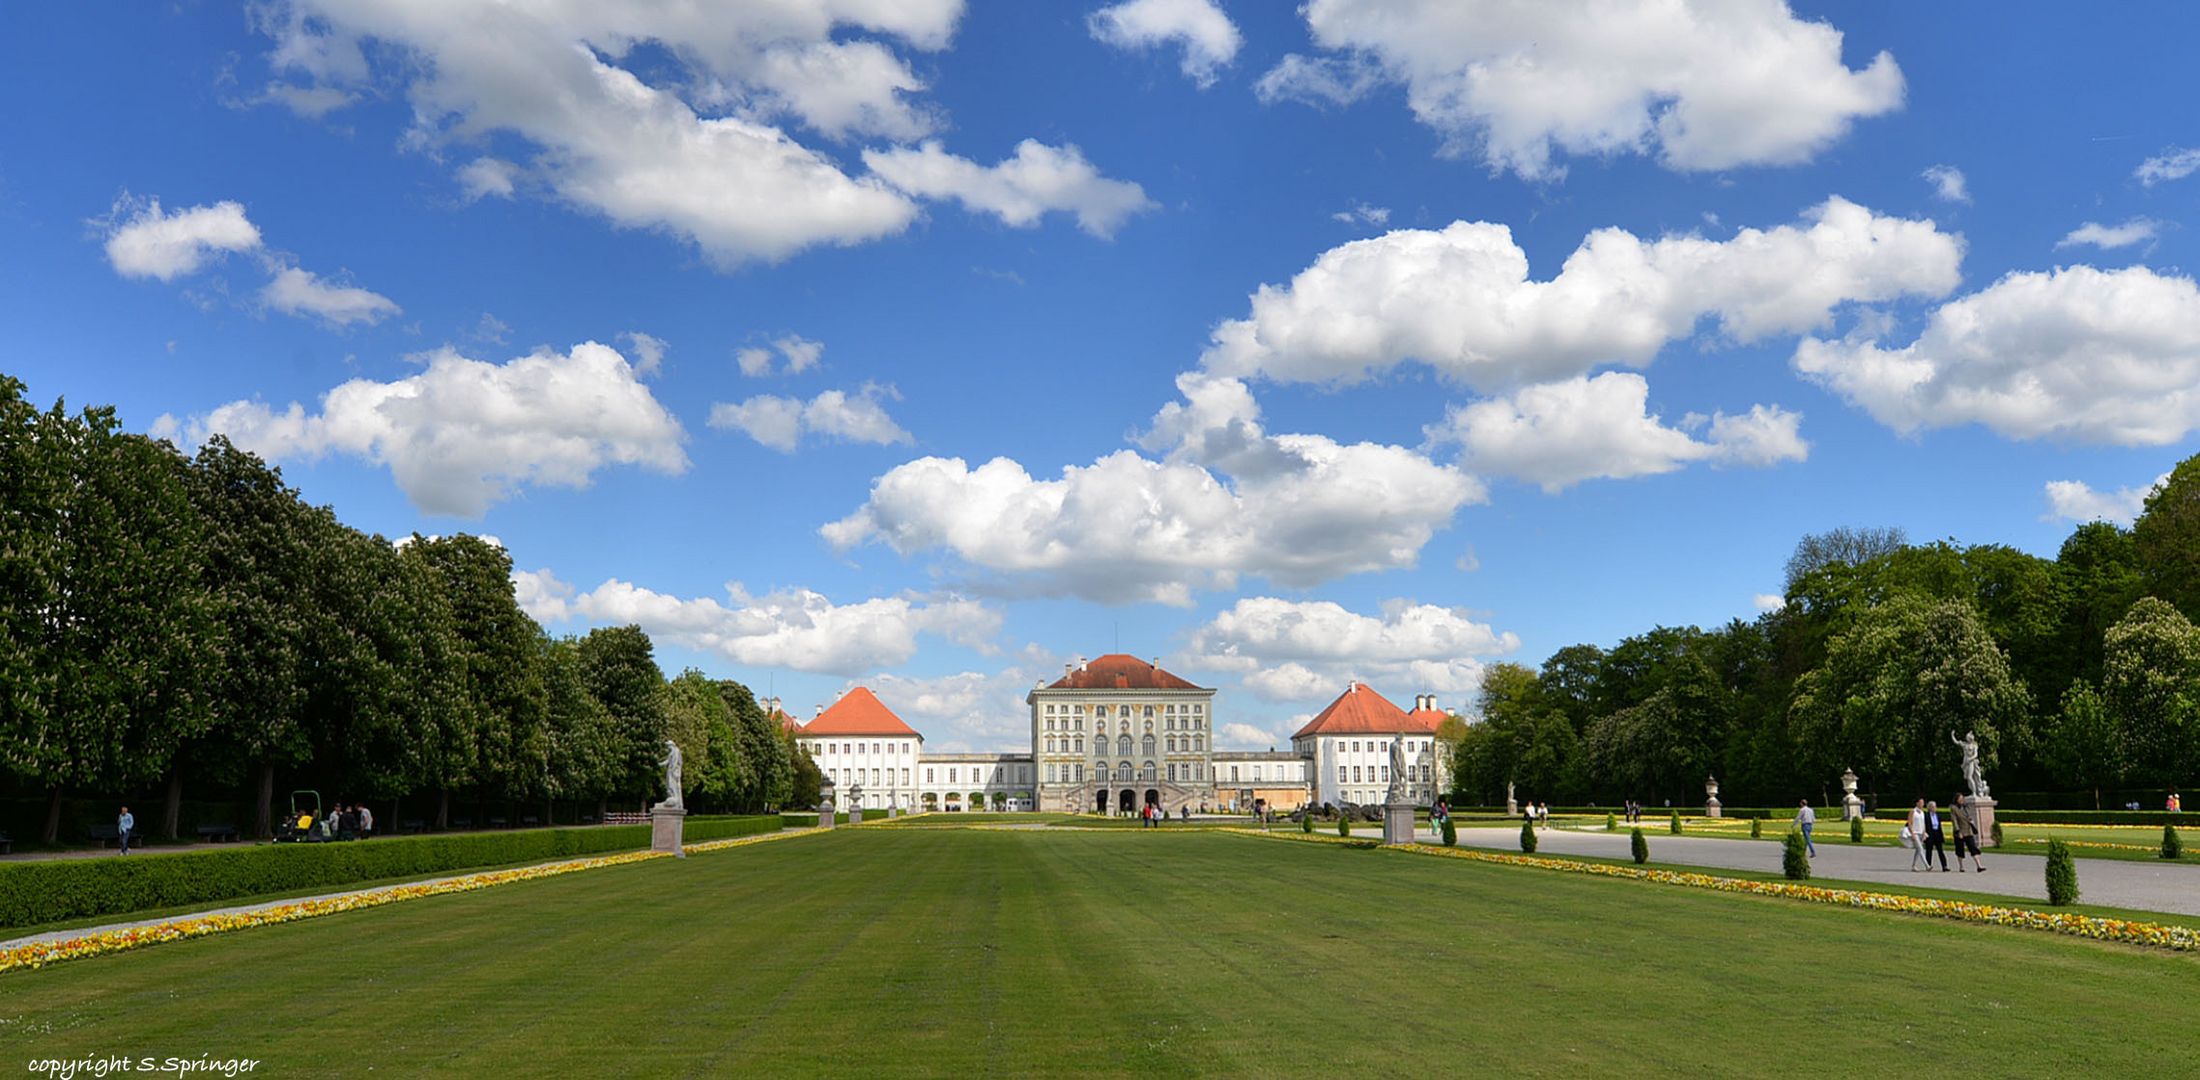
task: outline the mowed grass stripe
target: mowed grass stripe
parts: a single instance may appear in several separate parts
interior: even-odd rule
[[[0,978],[0,1058],[106,1053],[261,1057],[272,1074],[721,1075],[1139,1074],[1306,1075],[1489,1072],[1542,1076],[1979,1070],[1999,1075],[2153,1074],[2185,1053],[2194,1025],[2159,1011],[2195,985],[2196,959],[1985,927],[1513,868],[1231,837],[1091,832],[851,831],[732,852],[653,862],[222,936]]]

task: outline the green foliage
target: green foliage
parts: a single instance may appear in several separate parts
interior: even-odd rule
[[[1831,642],[1824,665],[1798,679],[1790,715],[1795,734],[1826,762],[1851,760],[1862,773],[1900,779],[1903,788],[1920,789],[1941,776],[1928,763],[1947,761],[1950,738],[1971,730],[1977,733],[1984,765],[1992,767],[1997,736],[2005,731],[2020,739],[2029,705],[2029,694],[1967,600],[1936,601],[1905,593],[1857,615]]]
[[[1442,845],[1446,847],[1456,846],[1457,839],[1456,824],[1447,816],[1443,821],[1440,827],[1440,837]]]
[[[1309,811],[1302,812],[1299,823],[1302,834],[1311,834],[1314,830],[1314,815]]]
[[[1680,815],[1677,808],[1670,813],[1669,830],[1672,835],[1679,835],[1683,832],[1683,827]]]
[[[2080,893],[2075,864],[2069,846],[2060,839],[2051,839],[2049,843],[2045,871],[2046,889],[2050,903],[2057,906],[2065,906],[2076,902]]]
[[[1645,835],[1639,827],[1631,828],[1630,845],[1630,850],[1633,861],[1639,865],[1648,862],[1649,850]]]
[[[2174,825],[2166,824],[2163,827],[2163,834],[2160,851],[2160,857],[2166,860],[2180,859],[2182,852],[2182,846],[2180,838]]]
[[[2081,677],[2064,692],[2060,712],[2048,718],[2039,748],[2044,761],[2068,782],[2092,790],[2095,809],[2099,809],[2100,789],[2117,785],[2125,774],[2129,758],[2128,737],[2121,715],[2108,709],[2091,682]]]
[[[589,691],[609,712],[617,768],[612,791],[634,795],[653,789],[666,726],[659,689],[663,676],[655,664],[651,640],[636,626],[594,628],[578,643],[581,674]]]
[[[1523,852],[1532,853],[1536,852],[1538,840],[1532,820],[1523,821],[1520,837],[1520,845]]]
[[[1864,838],[1864,827],[1862,818],[1850,818],[1848,831],[1850,843],[1862,844]]]
[[[2153,596],[2139,599],[2105,634],[2101,696],[2107,712],[2123,720],[2134,772],[2142,779],[2175,782],[2200,758],[2200,630],[2172,604]]]
[[[1761,839],[1763,818],[1753,817],[1750,820],[1750,837],[1753,839]]]
[[[369,880],[438,874],[474,868],[547,860],[647,847],[651,826],[634,825],[382,838],[346,843],[261,845],[140,858],[58,859],[0,864],[0,927],[12,927],[317,888],[335,888]],[[782,826],[778,816],[687,819],[683,835],[691,842],[776,831]]]
[[[1811,873],[1807,845],[1800,831],[1791,830],[1784,838],[1782,862],[1785,877],[1790,880],[1809,880]]]
[[[1616,829],[1617,822],[1616,815],[1612,813],[1606,813],[1605,826],[1606,831],[1612,831]]]
[[[1336,824],[1337,834],[1341,837],[1350,837],[1351,827],[1350,815],[1340,810]]]
[[[2133,543],[2150,591],[2178,608],[2189,618],[2200,619],[2200,454],[2178,463],[2164,482],[2150,493],[2132,529]]]

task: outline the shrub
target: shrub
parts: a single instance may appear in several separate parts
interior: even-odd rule
[[[1807,853],[1806,843],[1800,832],[1791,830],[1783,841],[1783,872],[1788,880],[1808,880],[1812,874]]]
[[[1340,837],[1349,837],[1351,830],[1350,815],[1340,812],[1336,824],[1337,832]]]
[[[1442,844],[1447,847],[1455,846],[1457,837],[1455,825],[1450,818],[1446,817],[1441,824],[1440,833]]]
[[[1641,829],[1638,827],[1631,830],[1631,854],[1634,862],[1639,865],[1647,861],[1649,852],[1646,838]]]
[[[2079,886],[2073,858],[2068,845],[2059,839],[2050,839],[2045,870],[2046,886],[2049,902],[2057,906],[2064,906],[2075,902],[2079,896]]]
[[[2163,835],[2160,854],[2163,859],[2173,860],[2181,857],[2182,850],[2180,838],[2174,826],[2165,824],[2163,830]]]
[[[1991,845],[1998,848],[2004,845],[2004,841],[2002,825],[2000,821],[1996,820],[1992,825],[1991,830]]]
[[[1858,844],[1862,843],[1864,839],[1864,826],[1862,818],[1851,818],[1849,822],[1849,839],[1851,843]]]
[[[1671,812],[1669,827],[1671,835],[1679,835],[1682,833],[1682,825],[1681,818],[1677,809]]]
[[[1537,849],[1537,837],[1534,830],[1532,821],[1524,821],[1520,837],[1520,845],[1523,852],[1528,853],[1534,853]]]
[[[1750,837],[1753,839],[1761,839],[1763,819],[1756,818],[1752,818],[1750,824]]]
[[[260,845],[127,859],[56,859],[0,865],[0,926],[12,927],[305,890],[346,886],[369,880],[423,876],[494,866],[542,861],[648,847],[651,825],[527,829],[520,831],[396,837],[341,843]],[[692,817],[685,822],[684,838],[691,842],[778,831],[783,825],[779,814],[741,817]]]
[[[1311,834],[1314,830],[1314,815],[1309,811],[1307,812],[1302,812],[1300,819],[1300,826],[1303,834]]]
[[[1605,828],[1608,832],[1616,829],[1616,816],[1611,813],[1607,813],[1606,817]]]

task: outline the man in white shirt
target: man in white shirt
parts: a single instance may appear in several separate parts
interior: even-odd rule
[[[1815,858],[1815,848],[1812,839],[1812,832],[1815,822],[1815,814],[1806,797],[1801,802],[1795,821],[1806,841],[1806,847],[1810,856]]]

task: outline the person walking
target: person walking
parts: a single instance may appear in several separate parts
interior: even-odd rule
[[[1941,872],[1948,872],[1949,868],[1944,848],[1945,836],[1942,820],[1935,802],[1927,801],[1924,809],[1925,829],[1925,858],[1928,872],[1932,867],[1934,856],[1938,856]]]
[[[1925,802],[1921,798],[1916,800],[1905,822],[1904,829],[1911,847],[1913,856],[1911,870],[1916,871],[1920,869],[1931,870],[1931,865],[1925,854]]]
[[[1955,843],[1958,871],[1962,872],[1967,850],[1973,868],[1979,872],[1984,873],[1983,861],[1979,858],[1978,828],[1968,797],[1959,793],[1955,797],[1951,813],[1955,830]]]
[[[358,829],[360,839],[365,839],[371,835],[373,828],[373,817],[371,810],[364,803],[358,807]]]
[[[121,806],[117,821],[117,832],[120,855],[126,855],[130,853],[129,847],[131,835],[134,830],[134,817],[127,806]]]
[[[1815,820],[1815,814],[1806,797],[1800,801],[1799,809],[1794,821],[1806,841],[1806,848],[1810,857],[1815,858],[1815,849],[1812,836]]]

